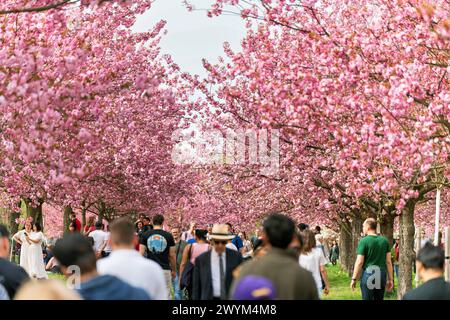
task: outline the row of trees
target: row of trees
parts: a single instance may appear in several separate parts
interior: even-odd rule
[[[188,88],[183,86],[180,72],[171,58],[160,53],[158,45],[165,22],[161,21],[144,32],[130,32],[136,17],[150,8],[152,1],[17,1],[11,0],[0,3],[0,129],[1,133],[0,154],[0,187],[7,196],[13,212],[17,212],[21,200],[26,204],[28,214],[41,221],[43,203],[62,206],[67,223],[70,210],[79,210],[85,215],[87,211],[94,211],[100,217],[111,217],[132,212],[170,207],[178,204],[178,199],[189,193],[189,173],[176,168],[171,161],[171,133],[182,125],[181,121],[186,111],[182,101],[187,99]]]
[[[218,195],[223,185],[230,185],[231,192],[257,194],[244,200],[261,204],[269,195],[272,207],[284,208],[295,217],[314,218],[322,222],[333,222],[340,227],[344,251],[344,264],[350,270],[354,256],[345,252],[353,252],[360,233],[362,220],[369,216],[378,217],[383,234],[392,239],[394,219],[399,214],[400,258],[399,298],[411,288],[414,236],[414,215],[419,212],[432,219],[432,206],[425,204],[433,198],[437,188],[444,190],[449,187],[450,168],[449,164],[450,138],[449,51],[450,9],[448,1],[434,1],[432,5],[417,1],[387,1],[383,0],[359,1],[291,1],[277,0],[241,1],[223,0],[215,3],[209,12],[210,16],[234,12],[248,21],[248,30],[240,51],[234,52],[225,44],[226,57],[216,65],[203,62],[210,75],[203,81],[192,80],[211,106],[205,114],[215,128],[276,129],[281,133],[281,165],[277,175],[269,177],[247,167],[237,171],[235,167],[217,169],[216,174],[225,180],[218,187]],[[253,214],[245,209],[236,215],[250,218]],[[450,201],[447,194],[443,202]]]
[[[449,60],[450,8],[447,0],[434,1],[432,6],[421,1],[355,0],[292,1],[278,0],[213,0],[209,16],[233,12],[247,20],[248,31],[237,53],[225,44],[225,57],[215,64],[204,61],[207,78],[182,73],[170,58],[161,54],[157,45],[164,22],[160,22],[147,32],[132,33],[130,29],[137,16],[150,8],[150,0],[117,1],[11,0],[0,3],[0,126],[2,142],[0,146],[0,185],[13,209],[21,199],[39,220],[44,201],[63,207],[66,220],[71,210],[95,211],[100,218],[132,213],[164,211],[173,223],[194,219],[199,222],[228,221],[250,229],[269,211],[282,210],[298,221],[328,225],[340,230],[344,268],[351,270],[362,221],[368,216],[377,217],[383,234],[392,240],[395,219],[398,215],[401,251],[399,297],[411,288],[415,220],[430,220],[436,188],[442,188],[444,204],[448,203],[450,128]],[[173,132],[187,127],[191,118],[199,118],[203,129],[230,130],[280,130],[279,169],[271,174],[263,172],[260,165],[176,165],[172,160]]]

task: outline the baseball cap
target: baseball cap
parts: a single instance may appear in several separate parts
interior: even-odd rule
[[[233,300],[274,300],[276,297],[276,292],[274,284],[268,279],[264,277],[258,276],[244,276],[238,283],[234,291]]]

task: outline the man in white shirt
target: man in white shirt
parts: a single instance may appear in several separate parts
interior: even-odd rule
[[[105,247],[107,242],[107,236],[106,232],[103,231],[104,226],[102,222],[101,221],[97,221],[95,225],[96,230],[92,231],[89,235],[89,237],[92,237],[94,242],[93,247],[94,251],[96,255],[97,259],[102,257],[102,251]]]
[[[150,296],[154,300],[167,300],[168,295],[166,283],[162,268],[155,262],[149,259],[144,258],[135,248],[136,237],[133,223],[125,218],[121,218],[111,223],[110,234],[110,241],[112,249],[112,253],[106,258],[97,261],[97,269],[100,274],[107,274],[115,276],[133,286],[144,289]]]

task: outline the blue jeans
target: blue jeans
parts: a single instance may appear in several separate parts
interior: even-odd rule
[[[364,269],[360,280],[360,286],[363,300],[383,300],[384,298],[385,289],[387,280],[386,271],[379,268],[375,266],[371,266],[370,268]]]
[[[181,288],[180,290],[179,280],[179,276],[178,271],[174,280],[172,280],[174,291],[174,299],[177,300],[183,300],[183,294]]]
[[[399,266],[394,264],[394,270],[397,280],[398,278],[398,274]]]

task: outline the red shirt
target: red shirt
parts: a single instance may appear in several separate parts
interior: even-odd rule
[[[76,230],[79,232],[81,232],[81,223],[76,217],[75,222],[76,226]]]
[[[94,228],[96,227],[94,226],[88,227],[90,226],[86,225],[84,229],[85,234],[87,234],[97,229]]]

